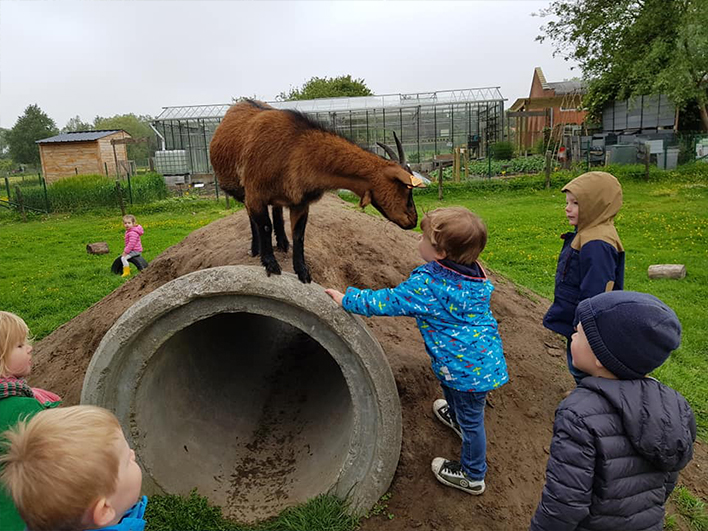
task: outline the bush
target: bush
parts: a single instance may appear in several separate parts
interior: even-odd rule
[[[513,158],[514,154],[514,146],[511,142],[505,141],[501,141],[493,144],[490,149],[491,155],[494,160],[509,160]]]
[[[118,205],[115,179],[101,175],[80,175],[59,180],[47,186],[47,195],[51,211],[61,212],[83,210],[98,207],[112,207]],[[162,176],[156,173],[148,173],[130,178],[130,186],[132,190],[132,199],[134,204],[147,203],[166,198],[168,194],[167,187]],[[39,185],[22,186],[22,193],[26,205],[43,210],[46,206],[43,186]],[[129,204],[131,191],[128,187],[128,180],[121,180],[121,192],[125,203]]]

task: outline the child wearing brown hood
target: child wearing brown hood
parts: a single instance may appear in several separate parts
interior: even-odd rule
[[[580,175],[562,188],[566,195],[566,217],[575,230],[561,235],[563,246],[559,257],[555,280],[554,302],[542,320],[545,327],[566,337],[567,343],[567,362],[571,374],[578,384],[587,374],[573,365],[570,349],[570,339],[574,331],[573,324],[576,308],[580,302],[603,292],[623,289],[625,258],[624,249],[614,226],[614,219],[622,205],[622,191],[620,183],[613,175],[605,172],[595,171]]]

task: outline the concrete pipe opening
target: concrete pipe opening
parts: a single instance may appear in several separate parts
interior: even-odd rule
[[[142,467],[145,493],[187,493],[195,487],[232,517],[248,522],[264,519],[321,494],[330,493],[349,499],[355,512],[367,511],[386,491],[396,470],[401,444],[401,412],[395,383],[382,349],[360,319],[340,311],[317,285],[303,285],[291,274],[268,278],[260,267],[228,266],[194,272],[163,285],[127,310],[107,333],[91,360],[84,382],[81,402],[100,405],[116,413]]]

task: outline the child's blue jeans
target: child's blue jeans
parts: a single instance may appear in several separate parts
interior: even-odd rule
[[[463,434],[461,457],[460,461],[464,472],[471,480],[483,480],[487,471],[486,454],[486,435],[484,425],[484,412],[487,392],[468,392],[458,391],[442,385],[443,392],[449,407],[450,416],[460,427]]]

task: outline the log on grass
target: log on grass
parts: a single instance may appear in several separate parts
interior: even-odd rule
[[[686,266],[683,264],[658,264],[649,266],[648,271],[648,279],[658,279],[662,278],[679,279],[686,277]]]
[[[97,242],[95,243],[91,243],[86,246],[87,253],[92,254],[108,254],[109,252],[108,244],[105,242]]]

